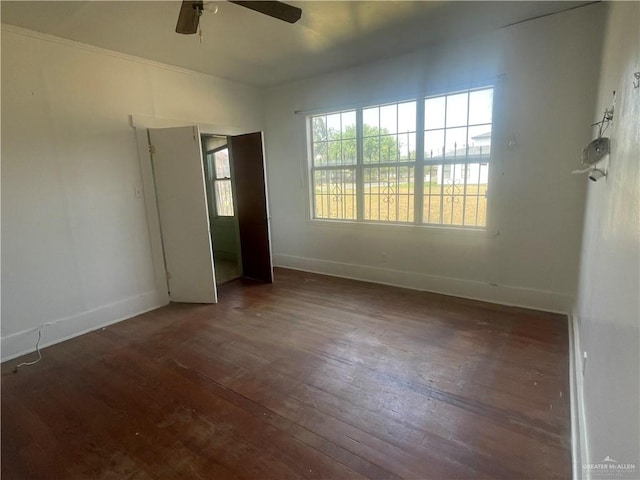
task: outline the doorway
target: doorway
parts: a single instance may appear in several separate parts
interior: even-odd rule
[[[213,252],[216,284],[221,285],[242,276],[241,254],[237,218],[236,214],[237,208],[235,197],[232,160],[229,154],[228,136],[206,134],[201,136],[209,217],[211,232],[211,240]]]
[[[269,216],[263,136],[261,132],[228,136],[218,135],[208,132],[206,136],[214,138],[205,148],[199,126],[155,128],[139,128],[135,123],[137,140],[151,240],[151,247],[158,291],[169,302],[217,303],[217,285],[238,276],[269,283],[273,282]],[[217,246],[218,269],[214,264],[213,244]],[[216,278],[220,269],[221,279]],[[205,152],[210,152],[208,161]]]

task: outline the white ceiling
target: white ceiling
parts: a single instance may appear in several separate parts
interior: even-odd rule
[[[303,10],[301,21],[292,25],[224,1],[210,2],[219,8],[216,14],[205,12],[201,18],[202,44],[197,35],[181,35],[174,32],[181,1],[1,1],[2,22],[148,59],[258,86],[267,86],[314,75],[411,51],[423,45],[475,34],[532,18],[573,8],[590,2],[517,1],[513,2],[472,2],[395,1],[289,1]]]

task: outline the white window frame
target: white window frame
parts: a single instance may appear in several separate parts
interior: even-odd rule
[[[222,177],[218,178],[217,175],[215,161],[215,154],[225,150],[229,150],[228,144],[225,144],[205,152],[205,158],[211,157],[209,168],[210,172],[210,176],[207,180],[210,185],[210,197],[212,198],[211,205],[215,218],[235,218],[235,206],[232,199],[231,208],[233,213],[230,215],[220,213],[221,209],[218,204],[217,187],[218,183],[227,181],[233,190],[233,186],[230,167],[230,175],[227,177]]]
[[[307,163],[309,195],[309,213],[311,222],[372,224],[379,225],[410,225],[433,228],[484,231],[489,230],[490,214],[490,199],[487,191],[494,188],[493,170],[496,163],[495,148],[491,148],[490,154],[480,162],[476,159],[469,160],[467,155],[463,161],[440,159],[426,160],[424,149],[425,121],[424,109],[426,100],[432,98],[445,97],[457,94],[492,89],[493,99],[491,121],[491,145],[495,145],[494,139],[496,135],[496,111],[498,84],[488,83],[480,86],[465,88],[378,104],[362,104],[345,108],[309,113],[306,117],[307,145],[308,157]],[[316,199],[314,187],[314,175],[316,171],[333,169],[327,166],[318,167],[314,165],[313,152],[313,131],[312,122],[314,117],[340,113],[354,110],[356,114],[357,148],[357,161],[355,165],[341,166],[335,165],[336,169],[346,168],[355,169],[356,179],[356,214],[355,218],[336,218],[316,217]],[[424,170],[433,166],[463,165],[467,170],[471,164],[493,165],[488,172],[485,214],[485,223],[481,225],[473,225],[442,223],[442,215],[439,223],[434,222],[428,223],[429,218],[424,217]],[[416,159],[408,162],[363,163],[363,109],[399,104],[416,101]],[[414,167],[413,183],[414,211],[413,221],[364,220],[364,194],[363,189],[364,167],[388,167],[405,166]],[[469,124],[469,106],[467,103],[467,121],[465,125],[467,129],[475,124]],[[466,194],[467,183],[465,174],[464,190]]]

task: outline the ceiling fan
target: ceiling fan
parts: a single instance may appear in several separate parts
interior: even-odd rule
[[[227,0],[230,2],[286,22],[291,23],[295,23],[301,18],[302,12],[300,8],[278,1],[245,1]],[[199,22],[199,18],[204,9],[204,0],[183,0],[180,11],[176,27],[176,32],[183,34],[193,34],[197,33]]]

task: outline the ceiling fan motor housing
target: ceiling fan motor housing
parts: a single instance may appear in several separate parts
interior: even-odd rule
[[[243,1],[229,0],[229,2],[252,10],[288,23],[295,23],[301,18],[302,12],[300,8],[278,1]],[[180,10],[176,27],[176,32],[183,34],[193,34],[197,33],[199,22],[199,18],[204,9],[204,4],[203,0],[183,0]]]

